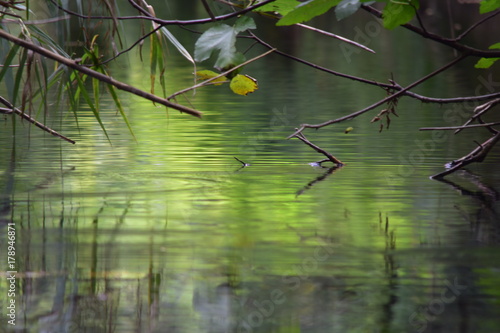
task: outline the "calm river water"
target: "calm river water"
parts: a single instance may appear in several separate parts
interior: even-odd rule
[[[315,131],[305,131],[308,138],[347,164],[335,170],[308,165],[323,158],[297,139],[285,140],[301,122],[317,123],[356,111],[384,97],[383,90],[344,80],[289,61],[276,55],[271,55],[243,69],[259,81],[259,90],[245,97],[234,95],[227,86],[207,87],[185,97],[205,115],[201,120],[156,106],[133,96],[120,95],[134,132],[134,140],[109,98],[101,100],[101,116],[111,139],[109,143],[88,107],[78,111],[78,124],[65,102],[53,107],[44,122],[78,142],[73,145],[46,134],[25,122],[2,116],[0,120],[0,221],[1,271],[7,276],[7,225],[13,222],[16,232],[16,332],[470,332],[497,333],[500,329],[500,240],[498,152],[493,152],[485,162],[449,177],[443,183],[428,177],[443,170],[443,164],[468,152],[487,134],[479,130],[457,135],[417,131],[419,127],[460,125],[470,109],[462,105],[428,105],[406,98],[401,100],[389,129],[379,133],[379,123],[369,123],[379,109],[357,119]],[[395,30],[369,42],[377,55],[358,53],[347,59],[336,41],[308,32],[293,31],[297,43],[282,46],[309,60],[340,71],[386,82],[392,71],[401,84],[408,84],[451,60],[454,54],[440,51],[434,44],[416,39],[408,32]],[[447,97],[473,94],[484,78],[497,74],[473,70],[473,61],[464,63],[416,90],[428,96]],[[148,63],[141,63],[137,51],[128,59],[120,59],[110,67],[115,76],[147,91],[149,87]],[[169,93],[192,85],[192,66],[169,47],[167,77]],[[1,332],[9,329],[6,318],[10,280],[0,280]],[[357,20],[329,30],[353,37]],[[173,29],[191,49],[195,40],[188,32]],[[254,46],[249,57],[265,51]],[[243,169],[234,156],[250,164]],[[454,115],[451,120],[443,116],[447,109]],[[198,66],[210,70],[209,63]],[[283,36],[268,36],[283,41]],[[351,125],[354,131],[343,133]],[[182,96],[177,101],[188,104]]]

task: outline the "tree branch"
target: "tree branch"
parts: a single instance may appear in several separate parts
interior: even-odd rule
[[[466,58],[466,55],[462,55],[444,66],[425,76],[414,82],[406,87],[383,99],[363,109],[345,116],[332,120],[322,123],[314,125],[308,124],[302,124],[299,129],[295,131],[292,135],[288,136],[287,139],[291,138],[295,136],[306,128],[316,128],[316,129],[330,125],[336,123],[352,119],[377,107],[393,99],[401,96],[408,90],[419,85],[434,76],[453,66],[460,61]]]
[[[423,37],[437,42],[450,47],[465,54],[472,56],[489,58],[500,57],[500,51],[486,51],[478,49],[459,43],[456,38],[454,39],[445,38],[439,35],[434,34],[408,23],[401,26]],[[373,7],[365,5],[360,6],[373,15],[378,18],[382,18],[382,13],[378,10]]]
[[[500,10],[498,10],[479,20],[468,28],[464,32],[454,39],[455,41],[459,41],[462,39],[473,30],[480,25],[499,14],[500,14]]]
[[[41,123],[36,120],[13,105],[7,100],[0,95],[0,103],[4,104],[9,109],[0,108],[1,113],[10,114],[14,113],[18,115],[22,118],[28,121],[43,130],[49,133],[54,136],[58,137],[71,143],[75,145],[75,141],[70,139],[67,137],[61,134]]]
[[[469,119],[463,126],[467,126],[468,125],[473,121],[479,118],[483,115],[493,107],[498,104],[500,104],[500,98],[495,99],[484,104],[478,106],[474,109],[474,113]],[[462,129],[456,129],[455,134],[459,133]]]
[[[500,122],[495,122],[491,123],[477,124],[460,126],[442,127],[427,127],[419,128],[419,131],[440,130],[454,130],[461,129],[459,130],[465,129],[476,128],[485,127],[496,126],[500,125]]]
[[[319,153],[320,153],[326,156],[328,160],[332,162],[334,165],[339,166],[343,166],[344,164],[339,160],[335,157],[323,149],[309,141],[302,133],[298,133],[294,136],[296,137],[307,145],[309,146]],[[319,163],[325,162],[327,160],[323,160]]]
[[[0,38],[3,38],[24,48],[31,50],[43,56],[51,59],[77,71],[95,78],[105,83],[112,85],[121,90],[126,91],[149,100],[177,110],[197,117],[201,117],[202,113],[198,111],[179,104],[173,103],[165,99],[139,89],[116,80],[109,76],[108,76],[84,66],[80,65],[75,61],[64,57],[58,54],[25,40],[16,37],[8,33],[4,30],[0,29]]]
[[[191,20],[164,20],[159,18],[148,16],[139,15],[137,16],[119,16],[115,17],[111,16],[97,16],[85,15],[66,9],[58,4],[55,0],[50,0],[56,7],[65,12],[76,17],[87,19],[92,19],[101,20],[105,19],[112,20],[131,20],[144,19],[152,21],[163,26],[170,25],[188,25],[203,24],[213,22],[212,18],[208,18]],[[265,0],[254,5],[248,7],[240,11],[218,16],[215,17],[215,21],[222,21],[237,17],[276,0]],[[133,2],[134,1],[128,0],[135,8],[143,10],[142,8]]]
[[[403,90],[403,87],[395,82],[391,84],[375,81],[339,72],[321,66],[281,51],[275,48],[263,40],[252,32],[250,32],[250,37],[268,49],[274,49],[275,53],[292,60],[321,71],[340,77],[359,82],[379,87],[385,89],[390,89],[398,91]],[[500,97],[500,92],[483,95],[462,97],[446,98],[437,98],[425,96],[409,91],[405,91],[403,95],[417,99],[425,103],[430,103],[447,104],[489,100],[493,98]]]
[[[491,137],[468,154],[459,159],[450,162],[446,164],[447,170],[432,176],[431,175],[431,179],[439,179],[456,171],[474,162],[481,162],[485,159],[489,152],[496,144],[500,139],[500,132]]]

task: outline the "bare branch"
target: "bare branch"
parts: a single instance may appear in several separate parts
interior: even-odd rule
[[[301,23],[297,23],[293,25],[295,25],[324,35],[330,37],[340,40],[344,42],[360,48],[364,50],[372,53],[376,53],[376,52],[364,45],[357,42],[341,36],[316,28]],[[257,11],[256,13],[262,16],[269,17],[277,20],[281,17],[265,12],[261,12]],[[242,6],[237,4],[232,3],[228,1],[223,0],[219,0],[219,2],[226,4],[230,6],[238,8],[242,8]]]
[[[283,52],[275,48],[250,31],[250,36],[260,44],[270,49],[275,49],[275,53],[318,70],[340,77],[359,82],[379,87],[385,89],[390,89],[398,91],[405,89],[394,81],[392,84],[375,81],[339,72],[326,68],[303,59]],[[458,103],[488,100],[494,98],[500,97],[500,92],[483,95],[462,97],[446,98],[438,98],[425,96],[409,91],[405,91],[403,96],[406,96],[417,99],[425,103],[432,103],[445,104]]]
[[[154,22],[163,26],[170,25],[187,25],[204,24],[213,22],[212,18],[208,18],[191,20],[165,20],[150,16],[142,11],[145,10],[130,0],[129,1],[135,8],[139,9],[145,15],[131,16],[119,16],[115,17],[111,16],[99,16],[85,15],[66,9],[58,4],[55,0],[50,0],[55,6],[66,13],[79,18],[101,20],[106,19],[111,20],[115,19],[120,20],[149,20]],[[265,0],[240,11],[214,17],[216,21],[222,21],[237,17],[276,0]]]
[[[474,115],[470,117],[470,119],[462,126],[466,126],[468,125],[475,120],[478,119],[494,106],[498,104],[500,104],[500,98],[493,100],[481,105],[477,106],[474,110]],[[456,129],[455,134],[459,133],[462,129]]]
[[[28,121],[43,130],[49,133],[54,136],[58,137],[75,145],[75,141],[74,141],[39,122],[13,105],[7,100],[0,95],[0,103],[4,104],[9,109],[1,108],[2,113],[10,114],[14,113],[18,115],[22,118]]]
[[[168,100],[144,91],[116,80],[109,76],[108,76],[84,66],[80,65],[75,61],[64,57],[28,41],[16,37],[8,33],[4,30],[0,29],[0,37],[27,49],[31,50],[43,56],[56,61],[68,67],[95,78],[105,83],[110,84],[121,90],[126,91],[149,100],[197,117],[201,117],[202,113],[198,111],[179,104],[173,103]]]
[[[474,162],[482,162],[486,157],[490,151],[496,144],[500,139],[500,132],[491,137],[468,154],[459,159],[453,161],[447,164],[446,163],[447,170],[430,177],[433,179],[439,179],[456,171]]]
[[[313,125],[309,124],[302,124],[298,130],[297,130],[291,135],[287,137],[288,139],[295,136],[306,128],[316,128],[316,129],[347,120],[349,120],[354,118],[394,99],[401,96],[408,90],[415,87],[447,69],[453,66],[460,61],[466,58],[468,56],[462,55],[449,63],[429,74],[423,77],[404,88],[385,98],[363,109],[345,116],[332,120],[327,121],[323,123]]]
[[[307,145],[314,149],[316,151],[326,156],[328,160],[332,162],[335,165],[339,166],[343,166],[344,164],[339,160],[335,157],[323,149],[309,141],[302,133],[298,133],[294,136],[296,137]],[[319,163],[325,162],[325,160],[323,160]]]
[[[476,128],[485,127],[496,126],[500,125],[500,122],[495,122],[493,123],[475,124],[471,125],[444,127],[427,127],[419,128],[419,131],[439,130],[454,130],[461,129],[459,130],[465,129]]]
[[[298,23],[294,25],[313,31],[314,31],[327,36],[340,40],[344,42],[360,48],[371,53],[376,53],[375,51],[362,44],[338,35],[319,29],[303,24],[299,23]]]
[[[213,13],[211,9],[206,0],[201,0],[204,7],[207,13],[210,17],[212,21],[216,21],[215,15]]]
[[[462,39],[473,30],[480,25],[499,14],[500,14],[500,10],[496,10],[498,11],[495,11],[489,15],[483,18],[472,25],[456,38],[453,40],[458,41],[459,41]]]
[[[490,58],[496,57],[500,57],[500,51],[487,51],[474,48],[460,43],[455,39],[445,38],[445,37],[428,32],[418,27],[408,23],[401,25],[401,26],[425,38],[435,41],[439,43],[450,47],[465,54],[472,56]],[[362,5],[361,7],[376,17],[381,18],[383,14],[378,10],[373,7],[365,5]]]

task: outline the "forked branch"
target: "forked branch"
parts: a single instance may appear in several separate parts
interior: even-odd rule
[[[320,164],[327,161],[331,161],[334,165],[339,166],[343,166],[344,164],[338,159],[334,156],[329,153],[325,150],[316,145],[311,142],[305,137],[303,133],[298,133],[294,136],[296,137],[307,145],[309,146],[319,153],[322,154],[327,157],[327,159],[316,162]]]
[[[500,139],[500,132],[499,132],[481,144],[476,148],[466,155],[459,159],[450,162],[445,166],[449,169],[435,175],[431,176],[432,179],[439,179],[456,171],[474,162],[482,162],[486,157],[492,148],[497,144]]]

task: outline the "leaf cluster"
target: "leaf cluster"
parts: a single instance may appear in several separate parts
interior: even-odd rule
[[[396,108],[398,104],[398,98],[395,98],[390,100],[387,103],[387,108],[384,109],[379,112],[370,122],[372,123],[380,121],[383,119],[385,119],[385,129],[388,131],[391,123],[391,114],[397,117],[399,117],[399,116],[396,112]],[[384,127],[384,123],[380,122],[379,129],[379,133],[383,131]],[[389,94],[390,96],[390,91]]]

